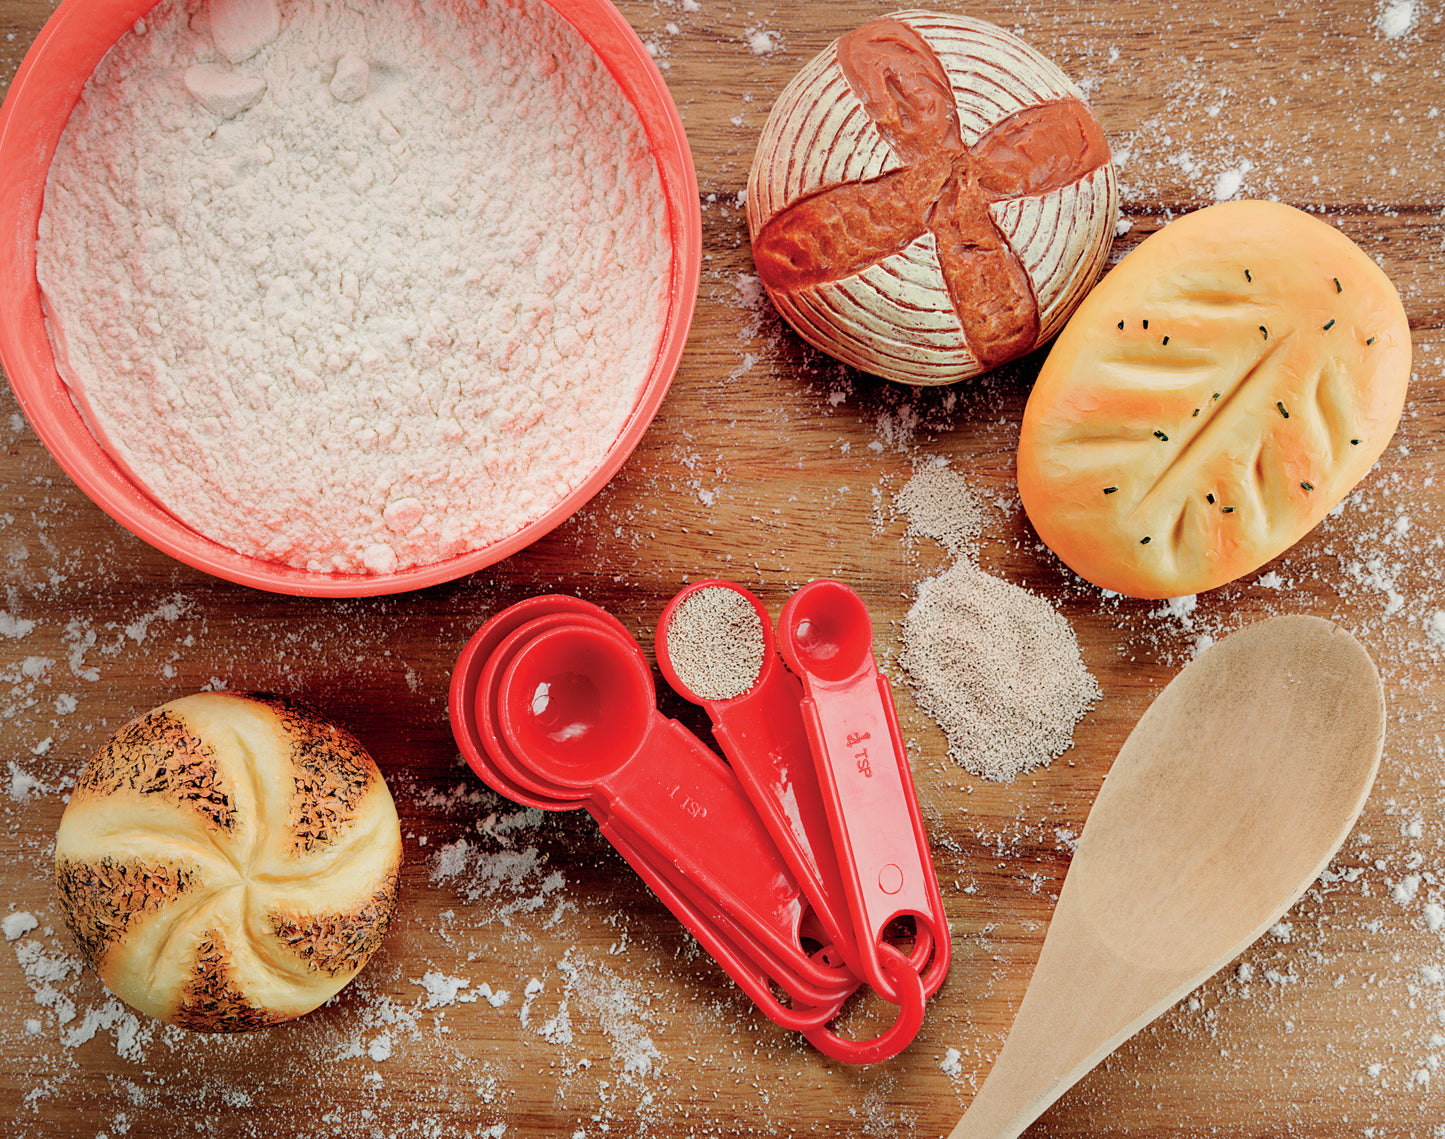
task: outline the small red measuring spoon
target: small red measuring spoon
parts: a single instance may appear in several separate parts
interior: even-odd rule
[[[787,963],[800,985],[788,984],[790,995],[822,1006],[857,985],[857,978],[806,955],[801,946],[802,931],[810,912],[794,879],[733,772],[686,728],[658,712],[647,662],[633,640],[586,624],[545,629],[518,647],[496,681],[497,730],[513,758],[539,780],[586,795],[629,834],[639,838],[671,864],[690,888],[694,903],[714,905],[766,947],[774,961]]]
[[[779,645],[784,659],[801,680],[806,694],[802,705],[862,957],[862,976],[884,999],[900,1004],[912,985],[897,968],[885,969],[880,951],[888,925],[907,915],[932,939],[932,958],[920,978],[925,994],[936,992],[949,967],[950,935],[888,683],[877,668],[872,649],[872,625],[865,605],[854,591],[838,581],[821,580],[803,587],[785,604],[779,620]]]

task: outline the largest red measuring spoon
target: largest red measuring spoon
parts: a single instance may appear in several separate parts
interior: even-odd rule
[[[574,597],[548,594],[513,605],[492,617],[467,643],[452,674],[449,708],[454,736],[469,765],[494,789],[522,804],[546,810],[588,809],[604,835],[656,895],[765,1014],[782,1027],[801,1031],[820,1026],[835,1017],[848,990],[828,995],[821,1005],[811,1003],[811,990],[797,982],[787,965],[775,961],[768,949],[711,904],[694,900],[695,885],[680,881],[674,866],[609,816],[604,809],[573,790],[542,785],[511,759],[503,742],[488,722],[495,722],[493,686],[483,678],[512,653],[514,645],[559,622],[588,623],[626,637],[624,627],[602,609]],[[805,993],[784,1005],[777,991]]]
[[[514,763],[524,764],[530,775],[554,787],[575,789],[676,868],[697,902],[711,903],[768,947],[776,960],[788,962],[813,995],[827,998],[856,987],[857,978],[807,957],[801,950],[801,932],[809,911],[797,884],[733,772],[689,731],[657,710],[650,672],[632,640],[586,624],[549,628],[517,647],[495,687],[498,728]]]

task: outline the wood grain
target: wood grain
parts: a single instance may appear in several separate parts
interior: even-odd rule
[[[1384,764],[1360,824],[1326,874],[1274,931],[1086,1078],[1027,1132],[1032,1137],[1431,1137],[1444,1117],[1445,995],[1439,903],[1445,902],[1445,646],[1429,630],[1445,601],[1445,247],[1445,29],[1436,6],[1415,0],[1416,25],[1394,39],[1380,29],[1389,4],[1209,5],[1043,0],[968,9],[1021,35],[1083,84],[1118,160],[1126,231],[1113,254],[1231,186],[1319,212],[1372,254],[1401,289],[1416,345],[1416,371],[1397,440],[1347,504],[1265,572],[1175,607],[1101,595],[1069,575],[1031,533],[1012,486],[1017,425],[1041,352],[970,384],[919,392],[850,372],[806,348],[757,297],[739,194],[770,102],[799,66],[839,34],[889,9],[853,0],[824,5],[785,0],[760,8],[622,0],[621,9],[654,50],[684,117],[699,172],[705,263],[689,347],[661,413],[628,464],[588,507],[533,547],[474,577],[405,596],[343,602],[276,597],[208,578],[145,546],[89,503],[44,451],[7,390],[0,394],[0,738],[4,743],[0,876],[0,1133],[31,1139],[79,1135],[676,1136],[945,1135],[969,1103],[1018,1007],[1087,809],[1130,728],[1199,642],[1275,613],[1313,613],[1341,622],[1371,650],[1385,680],[1389,713]],[[500,606],[543,591],[573,592],[612,609],[649,649],[653,622],[677,588],[702,576],[727,576],[756,591],[775,614],[795,586],[824,575],[847,579],[871,605],[879,657],[891,672],[955,941],[954,965],[914,1045],[897,1060],[865,1070],[835,1065],[757,1014],[578,814],[524,813],[489,793],[459,761],[445,715],[450,667],[471,632]],[[293,1025],[238,1040],[187,1036],[132,1019],[75,963],[52,896],[49,857],[69,780],[118,724],[166,699],[215,685],[287,692],[350,726],[382,764],[402,812],[406,854],[401,915],[378,959],[333,1004]],[[1104,695],[1062,758],[1008,785],[976,780],[955,764],[898,671],[899,626],[919,583],[948,564],[934,544],[906,537],[892,500],[918,461],[948,459],[990,503],[979,564],[1048,598],[1071,622]],[[46,0],[0,0],[0,79],[7,80],[53,6]],[[663,709],[705,732],[696,709],[661,691]],[[859,1030],[885,1011],[863,1006],[846,1022]]]

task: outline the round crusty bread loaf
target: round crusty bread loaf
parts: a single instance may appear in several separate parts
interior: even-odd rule
[[[909,10],[874,19],[837,40],[803,67],[779,95],[762,132],[750,172],[745,206],[757,273],[778,310],[807,342],[850,365],[895,381],[928,386],[964,380],[1023,355],[1053,337],[1103,268],[1117,219],[1118,193],[1107,141],[1077,88],[1060,69],[1019,38],[987,22],[945,13]]]
[[[1332,225],[1293,207],[1272,201],[1230,201],[1184,215],[1145,239],[1086,297],[1053,347],[1031,391],[1021,425],[1016,474],[1021,500],[1039,537],[1078,575],[1105,589],[1144,598],[1181,597],[1216,588],[1264,565],[1302,538],[1363,478],[1388,444],[1400,419],[1411,368],[1409,323],[1396,289],[1372,258]]]
[[[401,855],[400,827],[391,795],[374,761],[352,735],[281,698],[220,692],[193,695],[167,703],[124,725],[81,772],[57,832],[55,862],[63,912],[83,957],[112,992],[137,1009],[180,1027],[215,1032],[252,1030],[302,1015],[326,1001],[355,976],[381,943],[397,898]]]

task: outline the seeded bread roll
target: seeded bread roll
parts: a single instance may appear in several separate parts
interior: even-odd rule
[[[986,21],[911,9],[878,18],[841,37],[807,64],[779,95],[761,135],[749,177],[746,207],[756,269],[776,307],[806,341],[846,363],[898,382],[927,385],[965,380],[1027,353],[1053,336],[1103,268],[1117,219],[1118,193],[1108,145],[1096,119],[1064,72],[1024,42]]]
[[[1143,241],[1090,293],[1055,343],[1034,385],[1023,417],[1018,453],[1018,488],[1030,520],[1045,543],[1079,575],[1106,589],[1145,598],[1183,596],[1213,589],[1263,565],[1301,539],[1357,484],[1389,443],[1400,418],[1412,361],[1408,321],[1395,288],[1371,258],[1330,224],[1278,202],[1241,201],[1214,205],[1177,219]]]
[[[377,765],[352,735],[281,699],[228,693],[203,693],[172,701],[124,725],[83,770],[62,818],[56,841],[56,871],[65,918],[84,958],[111,991],[140,1011],[185,1028],[215,1032],[252,1030],[302,1015],[323,1003],[349,982],[378,948],[396,903],[401,857],[400,829],[393,801]]]

